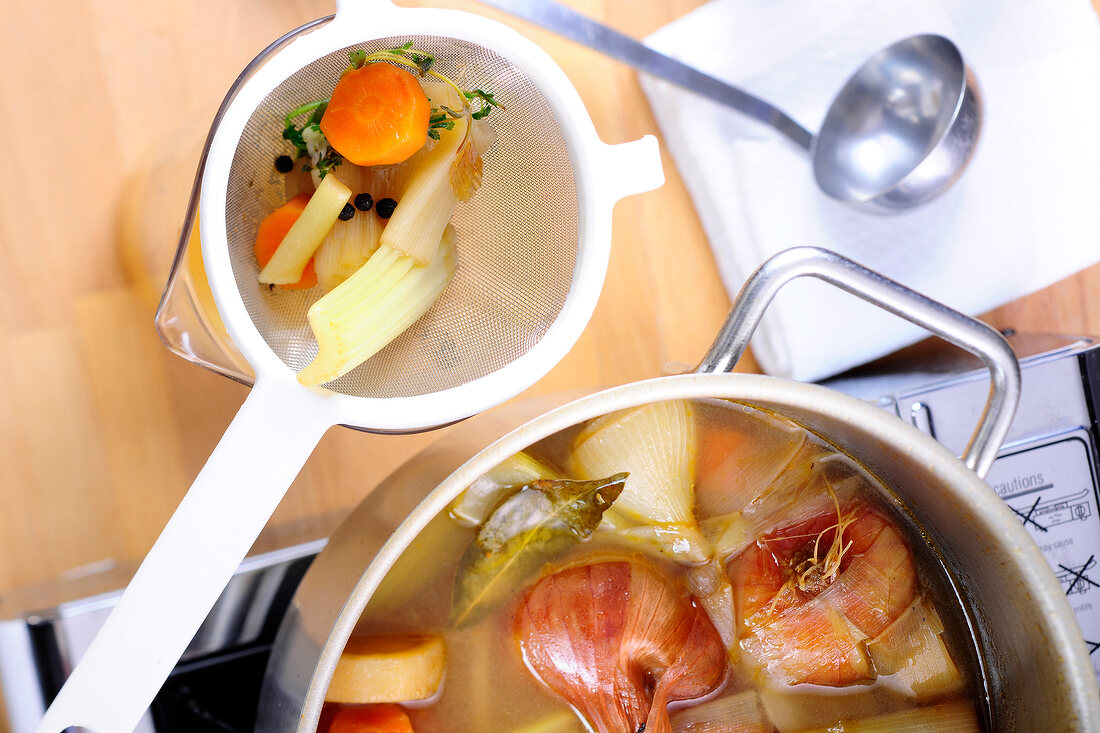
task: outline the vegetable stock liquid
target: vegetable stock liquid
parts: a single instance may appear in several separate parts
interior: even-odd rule
[[[354,635],[439,634],[446,643],[446,668],[440,690],[429,700],[403,704],[416,733],[448,732],[557,733],[591,730],[564,700],[540,681],[524,661],[516,635],[516,615],[523,596],[539,580],[559,570],[605,559],[644,559],[681,580],[687,594],[685,563],[665,551],[654,550],[600,528],[586,540],[548,558],[540,570],[481,621],[456,631],[449,623],[456,573],[476,531],[445,513],[435,517],[395,564],[369,602]],[[741,690],[757,689],[768,720],[760,730],[826,730],[840,721],[860,720],[900,712],[913,707],[964,702],[973,707],[975,723],[971,730],[990,730],[987,686],[967,614],[952,577],[918,525],[892,493],[854,461],[826,441],[784,419],[741,404],[710,400],[690,403],[697,437],[695,447],[694,515],[704,529],[723,508],[723,498],[708,495],[707,472],[730,446],[730,435],[743,434],[760,445],[740,450],[747,460],[738,463],[738,475],[752,472],[763,455],[798,431],[799,457],[809,450],[817,470],[824,470],[853,492],[844,496],[886,517],[901,534],[912,555],[917,595],[933,606],[943,626],[942,638],[961,679],[950,691],[913,702],[884,676],[841,687],[810,683],[770,685],[759,670],[740,663],[736,645],[725,681],[703,701]],[[571,449],[584,426],[575,426],[533,445],[525,452],[567,476],[572,468]],[[339,706],[328,704],[318,731],[327,731],[327,721]],[[670,710],[690,708],[701,700],[672,702]],[[678,727],[673,713],[673,731],[702,730],[694,726]],[[788,453],[777,451],[778,460],[793,463]],[[915,726],[898,730],[941,730]]]

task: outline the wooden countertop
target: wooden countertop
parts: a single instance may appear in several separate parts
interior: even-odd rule
[[[162,347],[153,328],[154,303],[120,255],[119,212],[130,182],[147,161],[180,142],[187,123],[203,128],[239,70],[270,41],[289,29],[332,11],[331,2],[254,0],[133,3],[116,0],[48,0],[14,4],[6,10],[9,38],[0,50],[0,103],[8,125],[6,177],[0,202],[0,269],[6,276],[0,307],[0,539],[0,591],[53,578],[66,569],[108,558],[137,559],[147,551],[246,395],[246,388],[185,362]],[[615,208],[613,255],[603,295],[590,325],[568,357],[527,394],[542,394],[567,388],[617,384],[656,375],[666,361],[692,362],[704,353],[729,304],[691,202],[671,160],[666,157],[667,186],[656,192],[626,200]],[[387,438],[334,428],[326,435],[274,516],[274,524],[349,509],[384,476],[440,433]],[[605,142],[620,142],[658,131],[631,69],[524,24],[514,24],[553,54],[577,86]],[[994,326],[1100,335],[1100,269],[1099,265],[988,315]],[[650,0],[634,3],[572,0],[572,5],[637,38],[701,5],[701,0]],[[177,203],[160,223],[166,236],[155,245],[174,250],[194,162],[184,165],[181,184],[154,193]],[[429,3],[472,10],[503,19],[469,0],[441,0]]]

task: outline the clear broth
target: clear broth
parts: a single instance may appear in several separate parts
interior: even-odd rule
[[[453,583],[460,559],[475,533],[444,512],[433,519],[395,564],[369,602],[354,635],[438,634],[446,640],[447,666],[440,692],[429,701],[403,704],[417,733],[473,733],[479,731],[517,731],[572,708],[525,667],[512,627],[517,603],[538,578],[515,590],[514,597],[476,625],[457,631],[449,627]],[[860,500],[880,510],[900,529],[913,556],[921,594],[933,604],[944,626],[943,638],[964,683],[959,690],[919,705],[962,699],[973,704],[981,730],[989,730],[988,693],[969,618],[952,578],[917,522],[893,493],[834,445],[806,430],[806,441],[836,462],[837,470],[861,478]],[[872,683],[836,688],[805,684],[791,686],[781,693],[766,693],[771,705],[781,704],[798,713],[803,721],[824,728],[840,719],[854,720],[919,706],[878,679]],[[707,444],[708,427],[745,421],[775,421],[786,429],[805,430],[784,419],[738,403],[710,400],[692,402],[700,437],[696,452],[701,456],[713,447]],[[553,558],[545,574],[608,552],[634,554],[637,548],[599,530],[588,540]],[[569,449],[581,426],[574,426],[530,446],[526,452],[564,473],[569,467]],[[708,696],[756,686],[752,676],[736,666],[722,689]],[[720,511],[721,500],[696,496],[696,516],[700,522],[708,518],[707,511]],[[319,730],[327,730],[327,720],[337,706],[328,705]],[[661,564],[675,574],[683,566],[669,559]],[[574,731],[589,730],[578,715]],[[700,701],[673,704],[687,707]]]

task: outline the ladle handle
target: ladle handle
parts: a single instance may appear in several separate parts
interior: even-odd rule
[[[552,0],[480,0],[483,4],[496,8],[600,52],[642,71],[666,80],[730,107],[777,130],[805,150],[810,150],[814,135],[776,107],[744,91],[652,49],[637,41]]]
[[[964,453],[965,464],[983,478],[991,467],[1007,434],[1018,404],[1021,388],[1020,368],[1010,345],[1000,333],[988,325],[917,293],[836,253],[813,247],[797,247],[780,252],[761,265],[748,279],[735,300],[720,333],[696,369],[701,373],[729,372],[742,356],[765,310],[781,287],[799,277],[812,276],[836,286],[926,329],[947,341],[979,357],[991,374],[990,392],[977,426]]]
[[[331,421],[323,419],[324,410],[309,409],[307,394],[261,380],[253,389],[104,624],[40,722],[37,733],[58,733],[73,725],[93,733],[123,733],[133,730],[182,654]]]

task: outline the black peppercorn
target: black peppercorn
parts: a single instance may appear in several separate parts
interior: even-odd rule
[[[359,193],[354,199],[354,204],[357,209],[361,211],[369,211],[372,207],[374,203],[372,196],[368,193]]]
[[[387,219],[392,215],[398,203],[393,198],[383,198],[376,202],[375,208],[377,213],[380,218]]]
[[[293,161],[288,155],[280,155],[275,160],[275,167],[278,172],[283,173],[289,173],[293,168]]]
[[[338,216],[338,219],[342,221],[347,221],[353,218],[355,213],[355,208],[350,204],[345,204]]]

